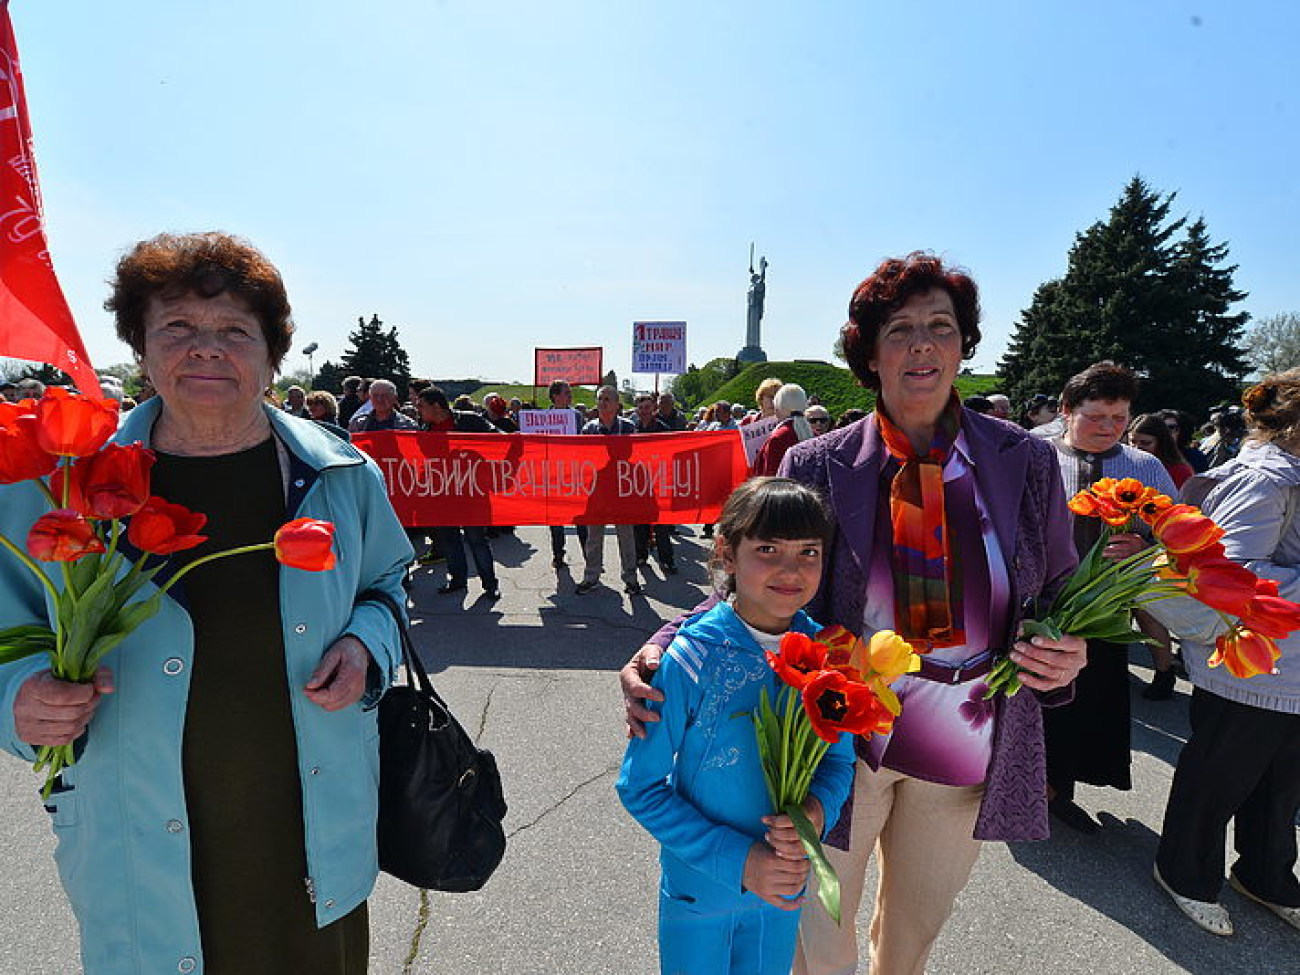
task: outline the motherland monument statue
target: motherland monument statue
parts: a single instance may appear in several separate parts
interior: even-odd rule
[[[741,363],[766,362],[768,357],[761,347],[761,321],[764,313],[767,263],[766,256],[760,258],[758,272],[753,266],[754,246],[751,242],[749,271],[750,277],[750,285],[747,298],[747,316],[745,345],[736,356]]]

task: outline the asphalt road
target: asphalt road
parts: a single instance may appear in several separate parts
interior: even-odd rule
[[[412,972],[532,975],[637,975],[658,971],[655,948],[656,852],[653,841],[625,815],[612,788],[625,743],[615,671],[661,619],[697,602],[706,578],[699,538],[679,538],[681,575],[664,579],[651,567],[644,596],[629,598],[613,587],[576,597],[570,570],[552,570],[546,529],[525,528],[496,541],[503,599],[489,604],[473,582],[469,594],[437,595],[442,566],[417,572],[412,593],[415,640],[432,674],[464,725],[498,755],[510,805],[507,858],[484,890],[473,894],[425,894],[382,876],[371,902],[372,972],[384,975]],[[1127,793],[1081,787],[1079,802],[1105,824],[1100,834],[1084,836],[1064,830],[1043,844],[987,845],[928,966],[933,975],[1007,975],[1048,972],[1060,975],[1196,973],[1200,975],[1300,975],[1300,934],[1225,887],[1223,898],[1238,928],[1235,937],[1222,940],[1200,932],[1156,889],[1149,875],[1173,763],[1186,733],[1187,684],[1171,702],[1150,703],[1137,696],[1147,661],[1134,655],[1134,791]],[[0,759],[0,975],[63,975],[79,971],[75,925],[54,874],[51,832],[36,793],[37,779],[21,762]],[[616,584],[617,546],[607,538],[606,581]],[[581,567],[576,539],[569,537],[569,566]],[[866,934],[870,894],[858,930]]]

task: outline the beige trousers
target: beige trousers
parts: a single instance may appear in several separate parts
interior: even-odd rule
[[[850,975],[857,971],[858,956],[855,923],[862,897],[866,872],[872,849],[876,849],[879,879],[870,935],[871,975],[921,975],[933,946],[976,862],[981,845],[972,835],[984,786],[956,787],[930,783],[883,768],[875,773],[859,759],[855,781],[851,847],[848,852],[826,847],[827,857],[841,881],[841,925],[836,926],[810,893],[802,915],[793,975]]]
[[[588,525],[587,530],[587,537],[584,547],[585,564],[583,578],[584,582],[594,582],[599,580],[603,571],[604,559],[605,525]],[[615,529],[620,560],[620,575],[624,585],[637,582],[634,532],[634,525],[615,525]]]

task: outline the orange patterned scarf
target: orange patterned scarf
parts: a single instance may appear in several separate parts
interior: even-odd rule
[[[924,455],[917,454],[906,434],[889,419],[882,406],[875,411],[881,436],[889,453],[901,465],[890,486],[890,514],[893,536],[892,566],[895,596],[895,625],[900,634],[921,654],[935,648],[961,645],[965,642],[961,612],[960,575],[953,572],[944,497],[943,470],[961,427],[961,406],[955,390],[936,423],[933,439]]]

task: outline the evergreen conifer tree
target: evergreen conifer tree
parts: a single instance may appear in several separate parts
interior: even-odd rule
[[[1129,367],[1144,378],[1135,411],[1178,407],[1200,416],[1212,403],[1234,397],[1247,368],[1239,346],[1246,314],[1230,314],[1231,306],[1246,296],[1232,287],[1233,266],[1224,266],[1228,245],[1211,243],[1204,220],[1169,219],[1175,193],[1163,197],[1135,175],[1106,219],[1078,234],[1069,254],[1066,275],[1040,286],[1022,316],[998,372],[1014,403],[1024,403],[1036,392],[1057,396],[1067,379],[1092,363],[1107,358]]]
[[[348,335],[349,347],[343,354],[339,370],[343,375],[356,375],[366,378],[381,378],[390,380],[397,386],[399,398],[405,399],[410,375],[409,356],[399,343],[396,327],[386,329],[376,313],[368,323],[363,317],[358,317],[358,327]]]

